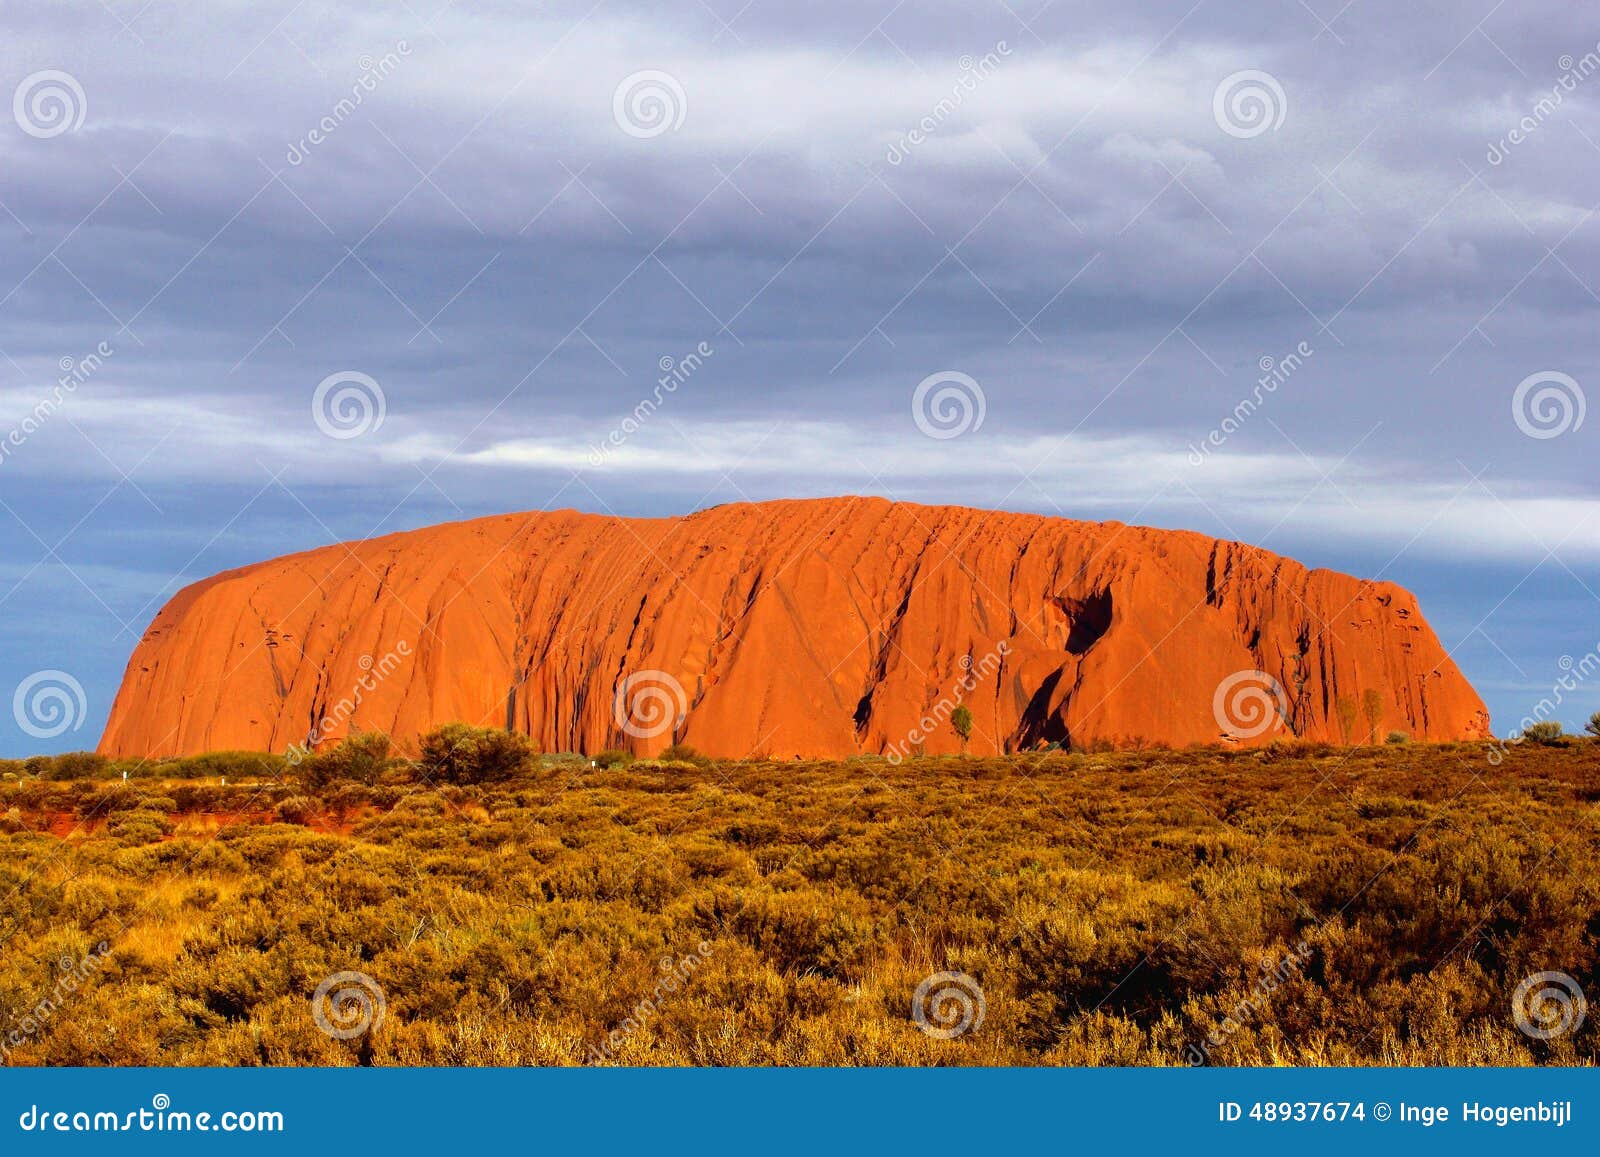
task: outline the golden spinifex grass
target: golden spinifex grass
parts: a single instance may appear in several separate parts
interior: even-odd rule
[[[501,784],[435,787],[399,767],[369,786],[256,777],[242,756],[229,780],[169,778],[57,781],[12,776],[0,790],[0,1043],[10,1064],[842,1064],[857,1065],[1510,1064],[1594,1062],[1597,1028],[1569,1000],[1559,1032],[1531,1034],[1518,1027],[1512,999],[1529,976],[1558,972],[1594,994],[1600,923],[1600,743],[1513,747],[1496,768],[1481,745],[1158,752],[825,763],[639,763],[607,769],[545,756]],[[966,1030],[944,1040],[912,1015],[918,985],[944,971],[971,978]],[[337,975],[366,1002],[313,1010],[312,994]]]

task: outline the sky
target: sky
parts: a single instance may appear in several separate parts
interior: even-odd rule
[[[1199,530],[1409,588],[1506,733],[1543,700],[1572,731],[1599,708],[1600,564],[1600,416],[1587,413],[1600,379],[1600,24],[1575,1],[1062,3],[1058,0],[595,3],[61,0],[0,10],[0,274],[0,690],[0,756],[93,747],[133,646],[163,601],[192,580],[282,553],[480,514],[556,508],[651,516],[774,497],[864,494]]]

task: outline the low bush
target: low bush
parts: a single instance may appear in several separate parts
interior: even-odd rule
[[[663,750],[657,758],[664,762],[678,762],[702,765],[709,764],[710,761],[695,748],[687,744],[675,743]]]
[[[350,735],[334,746],[314,753],[302,763],[299,772],[301,780],[309,789],[316,791],[336,783],[355,783],[368,786],[376,785],[392,764],[390,737],[380,731]]]
[[[304,825],[316,814],[316,803],[311,799],[301,796],[291,796],[278,802],[273,809],[275,817],[286,823]]]
[[[1559,745],[1564,737],[1563,727],[1559,722],[1550,720],[1533,723],[1523,731],[1523,738],[1529,742],[1541,745]]]
[[[475,727],[460,723],[450,723],[436,729],[421,737],[417,771],[424,779],[437,783],[460,784],[478,784],[509,779],[523,769],[537,753],[526,735],[505,730]]]

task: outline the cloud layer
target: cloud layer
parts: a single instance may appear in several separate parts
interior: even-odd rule
[[[10,14],[3,73],[16,114],[0,130],[0,602],[26,644],[5,659],[6,686],[39,669],[79,666],[99,718],[141,617],[181,582],[271,553],[463,515],[557,504],[651,514],[750,495],[862,492],[1190,526],[1409,581],[1460,635],[1461,661],[1482,685],[1530,687],[1597,638],[1594,385],[1600,60],[1595,34],[1562,2],[1468,11],[1456,6],[1154,5],[758,4],[352,5],[208,5],[201,14],[159,1],[139,9],[74,2]],[[919,382],[961,373],[980,391],[983,419],[955,438],[928,437],[912,404]],[[344,371],[374,382],[384,421],[356,437],[332,437],[312,404],[318,384]],[[1514,721],[1523,691],[1503,691],[1492,705]]]

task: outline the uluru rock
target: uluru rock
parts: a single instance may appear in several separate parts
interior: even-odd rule
[[[730,504],[680,518],[626,519],[568,511],[488,517],[322,548],[226,572],[183,589],[160,611],[134,651],[99,749],[110,756],[154,756],[231,749],[283,750],[332,742],[351,730],[388,730],[405,750],[428,728],[455,720],[527,731],[544,751],[659,750],[676,739],[716,756],[781,758],[954,752],[964,745],[950,721],[957,704],[971,712],[967,750],[980,754],[1034,749],[1049,743],[1263,743],[1285,737],[1364,742],[1397,729],[1426,740],[1486,738],[1489,714],[1403,588],[1307,567],[1257,548],[1191,533],[864,498]]]

